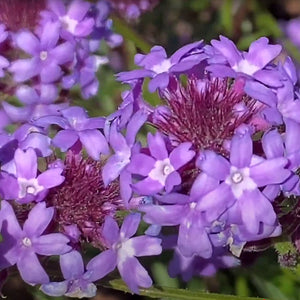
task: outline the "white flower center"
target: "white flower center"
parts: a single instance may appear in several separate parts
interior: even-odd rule
[[[26,237],[24,239],[23,237],[22,244],[26,247],[31,247],[32,246],[32,242],[31,242],[30,238]]]
[[[161,62],[162,63],[157,64],[152,67],[152,71],[153,71],[157,74],[162,74],[160,73],[168,72],[172,65],[170,61],[171,60],[166,59]]]
[[[44,190],[44,187],[38,184],[38,182],[36,178],[28,179],[22,178],[18,178],[19,189],[19,193],[18,196],[20,199],[25,197],[28,194],[36,196],[37,194],[43,190]]]
[[[239,199],[242,195],[245,189],[246,190],[253,190],[257,188],[256,184],[250,176],[250,169],[247,167],[239,169],[234,166],[231,166],[230,171],[230,175],[226,178],[225,183],[229,185],[236,199]]]
[[[48,52],[46,51],[41,51],[40,54],[40,58],[43,62],[44,61],[46,60],[48,56]]]
[[[165,182],[169,174],[173,172],[175,170],[171,163],[170,162],[169,158],[167,158],[163,160],[159,160],[155,162],[154,168],[150,171],[149,176],[152,179],[158,181],[164,186],[165,184]]]
[[[63,26],[65,29],[73,34],[75,33],[75,30],[78,24],[78,21],[69,17],[70,16],[66,15],[62,17],[60,17],[60,21],[61,21]]]
[[[243,181],[243,176],[240,172],[236,172],[232,174],[231,177],[232,181],[237,184]]]
[[[238,62],[239,63],[231,67],[237,72],[239,72],[244,73],[251,76],[260,69],[260,67],[250,64],[246,59],[242,59],[242,60]]]

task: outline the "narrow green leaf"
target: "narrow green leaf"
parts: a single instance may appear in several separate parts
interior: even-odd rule
[[[128,41],[129,40],[133,42],[137,48],[139,48],[142,52],[147,53],[151,50],[151,45],[149,44],[131,28],[130,27],[127,23],[119,18],[115,17],[113,17],[114,30],[123,36],[124,40]]]
[[[247,297],[242,297],[238,296],[210,293],[197,291],[193,291],[187,290],[163,287],[154,287],[147,289],[140,289],[140,295],[149,297],[150,298],[160,298],[172,300],[268,300],[266,299]],[[122,280],[117,279],[111,281],[107,284],[101,284],[105,287],[125,292],[131,292]]]

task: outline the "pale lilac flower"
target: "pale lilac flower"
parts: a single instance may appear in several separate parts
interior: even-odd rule
[[[104,224],[103,231],[104,238],[106,239],[107,245],[110,249],[101,253],[90,261],[87,266],[87,270],[91,271],[89,279],[95,281],[103,277],[117,267],[121,276],[132,292],[137,293],[139,292],[138,288],[141,287],[147,288],[152,285],[152,281],[148,273],[135,257],[157,255],[161,253],[161,240],[153,237],[145,236],[132,237],[137,231],[141,218],[140,214],[129,214],[124,220],[120,230],[115,220],[111,217],[107,217]]]
[[[207,56],[203,52],[203,42],[199,41],[185,46],[178,50],[169,58],[168,57],[163,47],[157,46],[152,47],[150,53],[145,55],[141,54],[136,54],[135,59],[135,63],[142,68],[142,69],[119,73],[118,76],[118,80],[128,83],[134,80],[142,78],[150,77],[149,90],[152,92],[159,88],[161,89],[166,88],[169,84],[170,75],[175,75],[188,72],[195,66],[201,63]]]
[[[160,133],[153,135],[149,133],[147,137],[150,156],[143,153],[138,153],[133,155],[127,169],[131,173],[140,175],[146,178],[133,184],[133,189],[141,195],[152,195],[158,193],[164,188],[168,193],[172,190],[174,186],[181,184],[181,178],[178,169],[190,161],[194,157],[195,153],[194,151],[190,150],[192,144],[188,142],[178,145],[169,155],[168,153],[164,139]]]
[[[39,201],[43,200],[47,193],[50,188],[60,185],[64,181],[64,177],[60,175],[64,169],[59,168],[55,168],[49,169],[38,175],[37,174],[37,156],[35,152],[32,148],[30,148],[24,151],[20,149],[16,149],[14,156],[14,160],[16,171],[15,177],[18,184],[18,188],[16,191],[14,185],[6,187],[8,188],[6,189],[11,191],[11,194],[15,194],[16,200],[21,203],[27,203],[33,201]]]
[[[220,36],[220,40],[212,40],[211,42],[213,49],[209,48],[208,55],[212,55],[208,60],[208,67],[205,68],[217,77],[243,78],[245,82],[244,91],[252,97],[258,99],[264,103],[272,107],[276,106],[276,95],[267,87],[272,87],[276,88],[282,86],[281,76],[275,67],[269,64],[279,55],[282,47],[279,45],[270,45],[268,39],[264,37],[258,39],[251,44],[248,52],[240,52],[232,41],[223,36]]]
[[[215,189],[198,200],[197,208],[206,212],[206,215],[210,221],[216,220],[227,209],[236,204],[241,215],[242,222],[250,233],[256,234],[259,230],[260,222],[271,225],[276,222],[277,217],[269,200],[260,192],[259,187],[263,187],[272,184],[279,184],[284,182],[290,175],[290,171],[284,168],[288,162],[286,158],[281,157],[270,159],[264,159],[257,156],[253,156],[253,144],[250,133],[246,132],[242,135],[236,134],[231,141],[230,156],[230,162],[222,156],[210,151],[205,151],[201,152],[197,160],[197,165],[203,172],[217,180],[221,181],[221,184]]]
[[[74,57],[74,50],[73,45],[69,42],[65,42],[61,44],[58,44],[59,38],[59,24],[57,23],[48,22],[44,26],[39,38],[29,31],[22,31],[16,34],[15,39],[17,46],[27,53],[32,56],[32,58],[24,59],[19,59],[13,62],[9,69],[14,75],[14,80],[17,82],[22,82],[38,75],[43,83],[51,83],[59,79],[62,75],[61,65],[73,61]]]
[[[63,254],[71,250],[71,247],[67,245],[69,239],[61,233],[52,233],[43,235],[53,217],[54,211],[51,207],[47,208],[44,202],[36,204],[32,210],[30,211],[27,219],[24,224],[22,229],[19,224],[12,207],[8,202],[2,200],[0,215],[2,226],[1,233],[3,240],[0,245],[0,268],[6,268],[16,264],[22,278],[26,282],[32,285],[50,282],[49,281],[49,277],[40,263],[37,254],[46,256]]]
[[[79,0],[74,0],[70,1],[67,10],[64,3],[62,0],[48,0],[47,6],[50,11],[42,13],[47,22],[49,19],[55,21],[59,21],[61,25],[61,34],[63,38],[69,40],[75,37],[79,37],[80,38],[88,36],[92,32],[94,24],[94,19],[86,16],[91,6],[90,2]]]
[[[96,296],[97,287],[89,279],[89,275],[92,271],[85,272],[83,260],[81,255],[78,251],[74,250],[70,252],[60,256],[60,266],[65,280],[61,282],[52,282],[44,284],[40,288],[45,294],[56,297],[63,296],[78,298],[88,297],[88,298]]]
[[[86,112],[83,108],[74,106],[61,111],[62,116],[46,116],[39,119],[35,122],[38,125],[46,127],[53,124],[59,125],[64,130],[60,130],[52,140],[54,146],[58,147],[65,152],[75,144],[79,140],[85,147],[88,153],[93,159],[97,160],[100,158],[100,154],[108,154],[109,150],[107,142],[104,136],[97,128],[104,128],[104,118],[101,117],[89,118]]]

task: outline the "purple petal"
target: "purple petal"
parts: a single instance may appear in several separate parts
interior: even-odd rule
[[[52,141],[53,145],[59,148],[64,152],[65,152],[75,144],[78,139],[78,137],[77,133],[73,130],[70,130],[66,129],[68,130],[63,130],[59,131],[53,139]]]
[[[57,43],[59,38],[60,26],[59,22],[48,22],[43,26],[43,30],[41,36],[41,46],[43,50],[50,50],[55,47],[55,46]]]
[[[153,195],[161,191],[163,188],[164,187],[159,181],[151,179],[152,178],[148,177],[132,185],[132,187],[138,194],[143,195]]]
[[[239,168],[243,168],[249,166],[251,161],[253,150],[253,143],[251,137],[249,133],[245,133],[244,135],[239,135],[237,134],[232,138],[230,152],[230,162],[235,166]]]
[[[153,93],[155,92],[157,88],[159,88],[163,89],[167,87],[169,83],[169,74],[166,72],[164,72],[157,75],[152,79],[150,81],[148,87],[150,92]]]
[[[206,195],[198,201],[197,208],[198,210],[205,211],[207,216],[207,220],[209,221],[213,221],[217,219],[224,212],[226,208],[232,205],[235,201],[234,195],[232,193],[230,186],[225,183],[222,183],[215,189]]]
[[[115,251],[111,249],[103,252],[98,255],[91,260],[90,261],[87,265],[88,277],[89,281],[96,281],[102,278],[111,272],[116,268],[117,262],[117,255]]]
[[[65,7],[63,2],[60,0],[51,0],[50,2],[49,0],[47,4],[49,8],[50,9],[58,16],[64,16],[66,13]]]
[[[259,83],[254,81],[247,80],[245,84],[244,91],[250,96],[255,99],[259,100],[263,103],[271,107],[275,107],[276,105],[277,99],[275,95],[270,88],[268,88],[262,84]]]
[[[278,87],[282,86],[282,75],[276,70],[260,70],[256,72],[255,72],[253,76],[255,79],[269,86],[274,87]]]
[[[13,77],[16,82],[20,82],[25,81],[39,74],[41,68],[38,59],[34,58],[30,59],[20,59],[13,62],[9,68],[9,72],[15,73]]]
[[[110,156],[102,170],[102,178],[105,185],[106,186],[108,185],[119,176],[122,170],[126,165],[125,163],[124,165],[122,158],[121,158],[116,155],[112,155],[114,156]]]
[[[174,63],[178,63],[183,56],[187,55],[194,50],[196,50],[200,49],[203,44],[203,40],[199,41],[185,45],[175,52],[174,53],[170,58],[171,62]]]
[[[40,290],[47,295],[54,297],[58,297],[62,296],[67,292],[68,288],[68,281],[64,281],[60,282],[49,282],[51,283],[41,285]]]
[[[26,104],[33,104],[39,101],[39,97],[35,89],[31,87],[25,85],[21,85],[23,86],[18,87],[16,91],[16,95],[19,99],[21,101]]]
[[[132,292],[136,293],[140,293],[139,292],[138,286],[142,287],[147,288],[151,287],[152,283],[152,281],[148,273],[135,257],[127,257],[125,261],[122,263],[118,263],[118,269],[122,278]]]
[[[60,265],[62,273],[65,279],[67,279],[67,280],[80,278],[83,275],[84,271],[84,265],[83,260],[81,255],[78,251],[74,250],[70,252],[60,256]]]
[[[83,0],[75,0],[70,4],[67,15],[72,19],[74,19],[78,21],[80,21],[84,18],[90,7],[90,3],[82,1]]]
[[[147,176],[154,167],[155,163],[155,160],[151,157],[142,153],[138,153],[138,154],[133,155],[129,164],[128,164],[126,170],[134,174],[138,174],[140,175]]]
[[[272,130],[264,134],[264,135],[262,139],[262,146],[267,158],[271,158],[282,157],[284,154],[284,150],[283,141],[281,136],[278,132],[277,130]]]
[[[185,219],[184,223],[180,225],[178,237],[178,247],[181,253],[186,257],[190,257],[194,255],[198,255],[206,259],[212,257],[212,246],[207,233],[205,229],[194,219],[191,220]]]
[[[242,219],[244,224],[249,232],[255,234],[259,233],[260,222],[272,225],[274,224],[276,219],[276,215],[272,206],[269,200],[265,197],[263,195],[258,189],[251,191],[245,191],[241,197],[238,202],[241,212]]]
[[[219,181],[214,178],[210,176],[209,176],[202,172],[200,175],[198,175],[193,184],[191,190],[190,195],[192,199],[196,200],[208,193],[217,187],[219,183]]]
[[[37,157],[35,151],[31,148],[28,149],[24,151],[23,152],[20,148],[15,151],[14,159],[16,164],[16,168],[18,177],[29,179],[35,178],[37,173]]]
[[[111,246],[116,243],[119,239],[119,228],[117,223],[112,217],[108,216],[105,219],[105,221],[102,230],[103,237],[105,238],[106,242],[107,242],[111,245],[108,246]]]
[[[46,208],[46,206],[45,202],[41,202],[41,203],[36,204],[33,208],[29,213],[28,218],[25,222],[23,227],[24,233],[25,231],[29,238],[34,236],[37,237],[41,235],[45,230],[48,226],[54,214],[54,208],[52,207]]]
[[[141,127],[146,121],[148,117],[149,113],[146,111],[141,109],[135,113],[134,114],[131,118],[127,126],[126,139],[128,145],[133,145],[135,141],[136,136]]]
[[[47,234],[33,239],[33,247],[36,253],[49,256],[52,255],[60,255],[64,254],[72,249],[71,247],[66,244],[70,241],[69,238],[64,235],[60,233],[50,233],[52,234]]]
[[[49,278],[43,267],[41,265],[36,255],[33,251],[25,251],[20,257],[17,263],[17,266],[21,276],[24,281],[32,285],[39,284],[49,283]]]
[[[226,158],[213,152],[213,151],[208,150],[206,151],[200,152],[200,154],[198,158],[197,157],[196,166],[198,167],[204,172],[208,175],[218,180],[223,180],[227,177],[230,172],[230,165]]]
[[[210,66],[206,67],[206,70],[212,73],[216,77],[220,77],[222,78],[227,77],[236,78],[237,75],[235,71],[230,67],[222,65],[216,65],[212,64],[214,65],[208,65]]]
[[[137,230],[141,220],[141,215],[138,213],[133,213],[127,216],[126,217],[123,222],[120,230],[120,234],[122,237],[129,238],[135,234]]]
[[[153,224],[165,226],[172,226],[177,225],[181,223],[181,220],[185,213],[183,205],[144,205],[139,207],[139,210],[146,213],[143,218],[144,221],[150,224]]]
[[[231,67],[237,64],[241,59],[241,55],[240,53],[233,42],[227,38],[223,36],[220,36],[220,41],[214,40],[211,41],[211,43],[215,49],[217,49],[228,61]]]
[[[137,236],[139,237],[134,237],[132,238],[128,241],[126,243],[130,242],[130,244],[134,249],[135,254],[134,255],[138,257],[141,256],[148,256],[157,255],[161,254],[162,250],[161,243],[161,239],[156,238],[147,236]]]
[[[59,168],[52,168],[54,169],[49,169],[44,172],[37,177],[38,183],[44,187],[48,189],[59,185],[64,181],[65,177],[60,175],[63,171],[63,169]]]
[[[284,138],[285,140],[285,146],[288,154],[295,152],[300,150],[300,147],[298,142],[297,141],[300,135],[300,124],[290,119],[285,119],[285,122],[286,130]]]
[[[174,171],[166,178],[165,187],[166,192],[169,193],[172,191],[173,187],[179,185],[181,182],[181,178],[179,173],[175,171]]]
[[[87,152],[93,159],[98,160],[100,159],[100,154],[108,154],[109,152],[109,148],[106,140],[102,133],[96,129],[92,129],[88,130],[85,130],[79,133],[80,140],[85,147]]]
[[[191,150],[190,149],[192,145],[192,144],[187,142],[181,144],[173,150],[170,154],[169,158],[172,165],[175,169],[176,170],[177,170],[188,162],[195,156],[195,152]]]
[[[252,64],[261,68],[261,69],[265,67],[269,62],[279,55],[280,51],[281,53],[282,46],[278,45],[270,45],[268,44],[269,40],[265,37],[261,37],[250,45],[248,53],[246,55],[246,59]]]
[[[40,43],[36,36],[30,32],[28,31],[24,31],[17,34],[16,33],[15,41],[19,48],[20,48],[27,53],[33,56],[37,55],[39,53],[40,49]]]
[[[25,140],[21,141],[19,144],[20,148],[24,149],[33,148],[37,154],[39,156],[46,157],[52,154],[52,150],[50,149],[51,139],[51,138],[47,136],[37,132],[32,132],[27,136]]]
[[[56,63],[52,62],[51,64],[47,64],[47,65],[43,67],[40,73],[40,76],[42,83],[52,83],[57,80],[62,76],[62,71],[61,69]]]
[[[66,64],[64,63],[69,62],[73,61],[74,57],[74,48],[72,44],[68,42],[66,42],[61,44],[56,47],[50,52],[53,57],[58,64]]]
[[[157,133],[154,135],[153,135],[150,133],[148,133],[147,137],[149,150],[150,150],[151,155],[158,160],[163,160],[166,158],[168,158],[168,154],[165,143],[161,135],[162,134]]]
[[[263,161],[263,162],[253,166],[250,169],[250,176],[259,187],[268,185],[269,184],[277,184],[281,183],[291,175],[290,171],[283,168],[287,165],[287,161],[288,162],[286,158],[273,158],[275,159],[271,159]]]

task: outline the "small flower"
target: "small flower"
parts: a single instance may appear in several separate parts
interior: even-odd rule
[[[9,69],[14,75],[14,80],[17,82],[22,82],[38,75],[43,83],[51,83],[59,79],[62,75],[62,71],[60,66],[68,62],[72,62],[74,55],[73,45],[69,42],[65,42],[61,44],[58,44],[59,36],[59,24],[48,22],[44,26],[40,35],[40,39],[38,38],[32,33],[28,31],[22,31],[16,34],[15,41],[18,47],[25,51],[27,53],[32,56],[32,58],[24,59],[20,59],[13,62]]]
[[[181,177],[177,170],[190,161],[195,156],[195,152],[191,150],[191,143],[182,143],[168,154],[165,142],[159,132],[154,135],[149,133],[147,137],[149,149],[151,156],[142,153],[134,154],[131,159],[130,163],[127,167],[128,171],[134,174],[138,174],[147,177],[142,180],[134,184],[133,185],[134,190],[143,195],[151,195],[159,193],[164,187],[168,193],[173,189],[173,187],[181,183]]]
[[[48,226],[53,217],[54,211],[51,207],[47,208],[44,202],[36,204],[29,214],[27,219],[24,224],[22,229],[17,220],[12,207],[7,201],[2,200],[1,203],[0,220],[2,224],[1,234],[3,238],[3,240],[0,245],[0,269],[5,268],[16,264],[22,278],[26,282],[32,285],[49,282],[49,278],[39,261],[37,254],[48,256],[53,255],[58,255],[63,254],[71,250],[71,247],[67,245],[69,239],[61,233],[53,233],[42,235]]]
[[[83,108],[73,106],[75,107],[70,107],[61,111],[62,116],[46,116],[39,119],[34,123],[40,126],[46,127],[55,123],[64,129],[60,130],[52,140],[53,145],[60,148],[64,152],[71,148],[78,140],[85,146],[88,153],[94,160],[99,160],[101,154],[108,154],[109,150],[107,142],[104,136],[97,128],[104,128],[104,118],[100,117],[92,118],[88,118],[87,114]]]
[[[85,272],[84,267],[83,260],[81,255],[78,251],[74,250],[70,252],[60,256],[60,264],[63,275],[66,280],[61,282],[52,282],[44,284],[40,288],[45,294],[56,297],[63,296],[78,298],[88,297],[88,298],[96,296],[97,287],[89,279],[89,274],[92,271]]]
[[[134,80],[141,78],[150,77],[151,79],[149,86],[149,91],[154,92],[158,88],[162,89],[166,88],[169,84],[170,75],[174,75],[184,73],[190,70],[195,66],[201,63],[206,57],[202,50],[203,45],[202,40],[185,46],[176,51],[169,59],[163,47],[157,46],[152,47],[150,53],[146,55],[138,54],[135,57],[135,63],[139,66],[143,67],[143,69],[119,73],[118,76],[118,80],[129,83]]]
[[[110,249],[101,253],[90,261],[87,266],[87,270],[92,271],[90,275],[90,280],[96,281],[115,269],[116,265],[121,276],[132,292],[137,293],[139,292],[138,287],[143,287],[147,288],[152,285],[152,281],[148,273],[139,262],[136,257],[157,255],[161,253],[162,249],[160,244],[161,240],[153,237],[145,236],[132,237],[137,231],[141,218],[140,214],[129,214],[124,220],[120,230],[116,222],[113,218],[109,217],[106,218],[103,228],[103,235],[106,239],[107,245]]]

